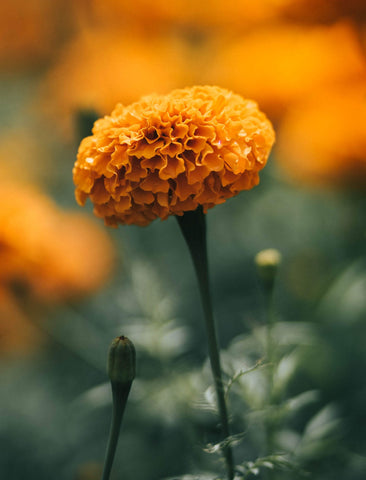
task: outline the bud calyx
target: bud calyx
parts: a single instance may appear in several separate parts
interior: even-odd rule
[[[136,359],[135,348],[132,342],[126,336],[122,336],[114,338],[109,349],[107,370],[110,380],[114,383],[127,384],[132,382],[135,377],[136,363]]]

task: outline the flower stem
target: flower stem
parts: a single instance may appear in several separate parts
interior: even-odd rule
[[[274,370],[274,350],[273,333],[273,329],[275,322],[273,307],[273,287],[266,292],[265,299],[265,305],[267,321],[266,330],[266,353],[267,361],[269,365],[270,379],[270,391],[272,391],[272,386]],[[272,392],[270,398],[270,400],[272,396]]]
[[[274,287],[277,271],[281,261],[281,255],[278,250],[271,248],[259,251],[255,257],[255,262],[258,270],[258,276],[262,286],[265,299],[266,326],[265,353],[268,364],[267,387],[267,415],[264,423],[266,442],[266,456],[273,454],[274,437],[278,423],[277,416],[272,414],[271,410],[275,405],[275,391],[274,386],[275,366],[275,344],[273,336],[273,330],[275,323],[275,318],[273,306],[273,299]],[[266,480],[273,478],[273,472],[269,470],[263,475]]]
[[[222,377],[218,342],[215,324],[213,314],[209,283],[206,233],[205,215],[201,207],[193,211],[187,212],[182,216],[176,217],[191,254],[197,277],[204,314],[210,362],[213,376],[217,399],[218,408],[223,436],[225,441],[230,435],[229,424]],[[231,447],[228,442],[224,442],[222,449],[225,458],[228,476],[228,480],[233,480],[234,476],[233,456]]]
[[[264,287],[266,322],[266,340],[265,351],[268,364],[267,390],[268,406],[269,408],[273,406],[275,400],[274,395],[274,385],[275,363],[275,347],[273,335],[273,329],[275,325],[275,317],[273,305],[274,281],[274,277],[272,282],[268,282]],[[274,436],[276,429],[276,421],[272,418],[267,418],[265,424],[266,446],[266,455],[272,455],[274,446]],[[273,477],[273,473],[271,470],[267,470],[264,476],[265,480],[271,480]]]
[[[275,364],[274,351],[273,330],[275,318],[274,319],[273,304],[273,285],[266,293],[266,297],[265,301],[266,305],[266,314],[267,318],[266,333],[266,353],[267,361],[269,365],[268,370],[268,406],[271,407],[274,401],[273,393],[274,385],[274,378]],[[269,455],[273,454],[273,443],[274,427],[273,420],[267,418],[266,425],[266,454]],[[272,477],[272,472],[268,470],[267,477],[270,480]]]
[[[124,412],[132,382],[124,384],[117,382],[111,382],[113,401],[113,409],[111,425],[104,466],[102,477],[102,480],[109,480],[114,458],[119,436],[120,428]]]

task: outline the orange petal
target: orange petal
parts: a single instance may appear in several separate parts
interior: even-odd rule
[[[226,167],[230,170],[235,174],[239,174],[245,170],[245,162],[242,157],[234,153],[226,151],[223,156]]]
[[[137,188],[131,192],[131,194],[135,203],[140,204],[147,205],[145,204],[150,204],[155,201],[155,197],[152,192],[145,191],[139,188]]]
[[[167,180],[163,180],[159,177],[157,173],[154,173],[145,178],[140,185],[141,190],[150,191],[154,193],[161,192],[165,192],[166,194],[169,190],[170,186]]]
[[[90,194],[90,199],[91,199],[93,203],[99,204],[103,204],[107,202],[108,202],[111,197],[110,193],[106,190],[104,184],[104,180],[101,178],[96,181],[92,190]]]
[[[187,173],[188,184],[193,184],[197,182],[203,182],[203,181],[210,173],[210,172],[209,168],[203,165],[201,166],[196,166],[195,170],[189,171]]]
[[[182,201],[183,201],[191,195],[194,194],[194,195],[198,193],[201,188],[202,190],[202,185],[199,181],[193,184],[189,184],[187,178],[187,176],[183,173],[177,177],[176,181],[176,185],[175,192],[178,198]]]
[[[141,160],[141,167],[144,168],[152,170],[152,171],[158,169],[158,170],[167,165],[167,158],[163,156],[157,155],[155,155],[155,156],[148,159],[145,158]]]
[[[125,197],[120,197],[119,201],[114,203],[115,212],[122,213],[129,209],[130,208],[132,203],[131,200],[130,196],[123,196]]]
[[[145,178],[147,175],[147,169],[146,169],[141,166],[141,162],[139,158],[135,157],[129,157],[130,162],[128,166],[126,167],[126,171],[125,178],[129,180],[130,181],[138,181],[142,178]]]
[[[182,158],[178,157],[168,157],[166,166],[162,168],[159,172],[159,175],[161,179],[166,180],[171,178],[175,178],[181,173],[185,171],[185,166],[184,161]]]
[[[217,171],[215,172],[221,171],[224,167],[224,160],[221,155],[221,154],[216,152],[214,153],[209,153],[204,156],[201,161],[202,165],[204,165],[212,171]]]

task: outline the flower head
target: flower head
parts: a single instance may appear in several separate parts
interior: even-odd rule
[[[346,86],[349,88],[321,90],[317,92],[311,97],[296,105],[288,112],[280,127],[278,135],[279,139],[277,160],[284,174],[298,183],[312,185],[316,185],[354,189],[364,188],[366,184],[366,96],[365,82],[359,84],[351,83]]]
[[[246,189],[250,189],[259,182],[259,172],[265,165],[274,140],[274,134],[271,124],[254,101],[245,99],[227,90],[214,86],[198,86],[175,90],[164,96],[152,94],[129,106],[117,105],[112,114],[97,121],[93,129],[93,135],[84,139],[81,143],[73,172],[76,186],[76,199],[83,206],[89,196],[94,205],[95,214],[105,219],[106,224],[116,227],[118,223],[146,225],[156,218],[166,219],[170,215],[179,215],[202,206],[205,211]]]
[[[78,0],[80,17],[86,21],[107,25],[110,28],[120,29],[121,24],[125,26],[138,25],[143,26],[144,30],[155,31],[162,30],[168,26],[189,27],[195,27],[200,29],[211,28],[229,27],[243,28],[243,26],[251,25],[277,18],[282,8],[282,4],[286,5],[294,0],[262,0],[258,2],[239,2],[235,0],[210,0],[209,8],[205,2],[199,2],[180,0],[155,0],[153,10],[149,0],[136,0],[132,2],[122,2],[118,0],[90,0],[82,2]]]
[[[62,41],[73,22],[72,18],[69,14],[70,9],[64,7],[67,2],[56,0],[51,2],[47,0],[33,0],[24,2],[23,0],[1,0],[0,5],[0,64],[2,70],[18,71],[39,68],[52,59],[55,51]]]
[[[113,261],[113,249],[110,241],[103,230],[92,220],[78,213],[60,210],[48,197],[29,185],[8,184],[1,183],[0,221],[0,288],[11,290],[20,287],[42,302],[63,301],[76,298],[91,293],[103,285],[110,275]]]
[[[108,28],[87,28],[74,37],[62,48],[53,68],[46,75],[42,90],[43,98],[43,110],[66,134],[70,135],[74,128],[75,114],[82,110],[93,110],[103,115],[110,112],[118,102],[131,103],[139,99],[148,88],[159,93],[165,93],[192,80],[192,75],[187,67],[187,47],[180,39],[172,35],[167,38],[160,35],[148,38],[124,31],[122,36],[120,24],[117,32]]]
[[[32,322],[27,314],[11,292],[5,288],[0,284],[0,359],[5,355],[14,355],[19,357],[19,354],[25,354],[33,351],[44,341],[44,336],[41,330]]]
[[[362,23],[366,16],[366,3],[362,0],[334,0],[330,1],[326,0],[281,0],[278,4],[278,13],[292,21],[301,21],[324,22],[331,23],[342,17],[352,18],[353,21]]]
[[[365,81],[366,73],[366,62],[356,30],[347,22],[340,22],[329,26],[308,26],[292,24],[281,24],[253,30],[239,38],[226,44],[222,42],[214,62],[211,63],[210,77],[220,84],[226,87],[255,98],[271,119],[280,119],[291,105],[302,100],[316,89],[337,85],[341,86],[350,81]],[[248,65],[251,65],[251,72],[248,76]]]

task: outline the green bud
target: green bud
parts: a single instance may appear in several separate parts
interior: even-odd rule
[[[255,257],[255,263],[257,267],[258,275],[263,283],[264,287],[269,288],[273,288],[274,281],[277,273],[278,267],[281,262],[281,255],[279,251],[275,249],[267,249],[259,252]]]
[[[109,350],[108,357],[107,373],[112,383],[127,384],[131,383],[135,377],[135,369],[136,359],[135,348],[132,342],[126,336],[121,336],[115,338],[112,342]]]

